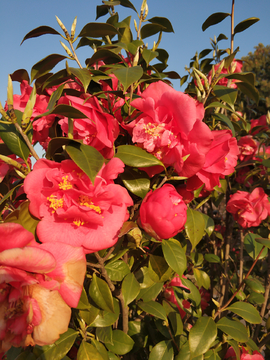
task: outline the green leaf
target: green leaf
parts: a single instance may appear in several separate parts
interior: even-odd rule
[[[142,56],[145,61],[147,66],[148,66],[151,61],[159,55],[160,54],[156,51],[153,51],[145,48],[142,53]]]
[[[166,27],[163,26],[159,24],[155,23],[150,23],[152,24],[147,24],[143,26],[142,25],[141,32],[141,38],[144,39],[148,37],[152,36],[160,32],[161,31],[166,31]]]
[[[86,342],[87,341],[82,341],[81,346],[80,344],[79,350],[77,356],[77,360],[104,360],[102,356],[93,345]]]
[[[23,226],[23,227],[34,235],[35,235],[36,228],[38,223],[39,223],[39,219],[36,218],[32,216],[32,215],[29,211],[29,201],[24,201],[17,209],[12,212],[6,217],[4,221],[6,222],[17,223]],[[16,188],[12,189],[13,190]]]
[[[127,45],[127,47],[129,52],[133,55],[135,55],[137,52],[138,47],[142,46],[144,44],[142,40],[135,40],[131,42]]]
[[[174,239],[170,239],[166,240],[162,240],[162,248],[164,256],[165,259],[169,266],[181,277],[186,269],[186,257],[185,252],[182,247],[179,241],[178,241]]]
[[[84,287],[83,287],[79,302],[76,308],[77,309],[83,310],[86,309],[90,309],[91,306],[88,300],[88,297]]]
[[[161,31],[168,32],[174,32],[171,22],[166,18],[164,17],[154,17],[150,19],[147,20],[152,23],[161,25],[163,28],[163,30]]]
[[[230,340],[227,339],[228,344],[233,347],[234,350],[236,355],[236,359],[239,360],[240,360],[240,350],[237,342],[236,341],[231,339],[232,340],[228,339]]]
[[[10,151],[14,154],[27,161],[30,151],[23,138],[17,129],[16,129],[14,124],[8,124],[0,123],[0,137],[8,147]],[[15,110],[14,110],[17,118],[18,124],[21,125],[22,113],[21,111]],[[32,140],[32,136],[33,130],[31,126],[31,128],[26,134],[31,144]]]
[[[114,353],[119,355],[123,355],[131,351],[133,347],[134,343],[134,342],[131,337],[120,330],[114,330],[112,336],[113,345],[107,343],[106,346],[108,350]]]
[[[149,274],[152,280],[157,283],[160,282],[164,283],[166,281],[170,279],[172,275],[172,271],[163,257],[150,254],[149,261]]]
[[[26,80],[29,84],[30,80],[28,73],[25,69],[20,69],[15,71],[10,75],[10,76],[12,80],[13,81],[17,81],[21,83],[24,80]]]
[[[77,164],[80,169],[84,171],[86,175],[90,178],[92,184],[94,184],[96,175],[97,175],[105,161],[102,155],[93,147],[88,145],[80,144],[73,142],[72,141],[72,145],[67,145],[66,150],[69,155],[73,161]]]
[[[124,184],[127,189],[134,194],[142,198],[143,199],[149,191],[150,189],[150,181],[149,177],[146,173],[146,172],[138,170],[135,170],[131,168],[125,168],[125,169],[124,173],[120,174],[120,177]]]
[[[222,319],[218,321],[217,325],[218,329],[219,329],[225,333],[230,336],[235,340],[239,342],[244,342],[248,341],[248,335],[247,330],[243,324],[237,321],[229,319],[230,318],[223,317]]]
[[[208,352],[204,354],[204,359],[207,360],[221,360],[221,359],[216,350],[209,350]]]
[[[67,57],[59,54],[51,54],[41,60],[34,65],[31,70],[31,82],[37,79],[51,71],[58,63],[64,59],[68,58]]]
[[[248,298],[246,299],[251,303],[257,305],[261,305],[263,304],[265,299],[263,295],[260,293],[255,292],[251,292]]]
[[[39,356],[38,356],[37,360],[51,360],[49,359],[57,360],[61,360],[68,352],[71,348],[77,338],[78,332],[70,328],[64,334],[60,335],[60,338],[53,344],[52,345],[43,347],[44,349],[43,353]]]
[[[201,302],[201,296],[199,291],[197,287],[189,280],[182,277],[181,280],[183,285],[187,287],[190,291],[189,295],[187,292],[188,296],[188,297],[193,303],[196,307],[199,307]],[[173,287],[176,292],[179,291],[177,288]],[[186,292],[184,288],[182,292]]]
[[[260,20],[260,19],[255,17],[251,17],[251,18],[246,19],[237,24],[234,29],[234,34],[239,33],[245,30]]]
[[[136,9],[133,5],[129,0],[119,0],[121,5],[124,7],[130,8],[133,9],[137,14],[137,10]]]
[[[226,124],[232,132],[232,134],[235,138],[235,130],[233,125],[231,121],[228,117],[223,114],[219,113],[212,114],[212,116],[217,120],[222,122]]]
[[[114,70],[113,73],[117,78],[119,81],[123,86],[123,91],[126,92],[130,85],[131,85],[139,80],[143,75],[143,70],[141,66],[136,66],[132,67],[122,67],[124,68]]]
[[[17,184],[19,185],[15,186],[3,196],[0,200],[0,205],[1,205],[12,196],[12,195],[14,191],[22,186],[22,184]]]
[[[260,95],[258,90],[252,85],[248,83],[240,82],[238,82],[237,85],[238,89],[242,91],[245,94],[252,99],[257,103],[259,102],[259,99]]]
[[[164,167],[163,163],[154,156],[141,148],[133,145],[122,145],[117,148],[117,152],[115,156],[116,157],[121,159],[124,163],[125,164],[132,167],[147,167],[156,166],[158,165]]]
[[[165,309],[162,306],[162,305],[154,301],[150,301],[146,302],[139,301],[138,304],[138,305],[141,309],[147,313],[165,321],[168,322]]]
[[[185,224],[185,229],[188,237],[192,245],[192,251],[196,246],[201,240],[204,234],[205,223],[203,215],[198,211],[188,208],[187,211],[187,220]]]
[[[75,118],[79,118],[79,119],[83,118],[87,118],[88,117],[79,110],[69,105],[63,104],[59,104],[61,105],[58,105],[51,110],[47,112],[42,114],[35,117],[34,120],[38,119],[44,116],[47,116],[51,114],[61,115],[66,117]]]
[[[6,353],[7,354],[5,354],[7,358],[6,360],[13,360],[17,358],[15,357],[18,357],[23,350],[22,348],[17,348],[12,346]]]
[[[109,358],[107,350],[103,344],[99,341],[98,341],[95,339],[91,339],[91,342],[92,344],[97,350],[101,355],[103,359],[104,360],[109,360]]]
[[[112,334],[112,330],[111,326],[106,326],[108,327],[101,327],[96,329],[96,334],[99,340],[100,341],[106,344],[108,343],[113,345]]]
[[[244,241],[244,245],[245,249],[251,258],[256,259],[260,252],[263,246],[264,245],[260,244],[258,241],[254,240],[259,238],[259,236],[257,234],[249,233],[245,236]],[[269,249],[265,248],[262,253],[259,259],[263,259],[267,254]]]
[[[155,345],[151,351],[149,358],[149,360],[173,360],[174,357],[174,353],[173,349],[172,342],[167,340],[168,341],[162,341]]]
[[[117,54],[107,49],[100,49],[96,51],[93,56],[85,61],[87,66],[90,66],[101,60],[105,62],[105,64],[111,64],[123,62],[123,58],[121,57]],[[124,65],[121,65],[121,67],[124,67]]]
[[[69,72],[77,78],[79,79],[82,84],[84,88],[84,91],[87,92],[88,87],[91,80],[91,75],[88,69],[83,69],[68,67],[68,69],[67,71]]]
[[[238,91],[236,90],[238,89],[229,88],[225,86],[217,85],[215,85],[213,89],[214,93],[218,99],[219,99],[233,106],[236,100]]]
[[[23,39],[20,45],[26,40],[31,38],[38,37],[45,34],[56,34],[61,36],[61,34],[54,29],[48,26],[40,26],[36,28],[27,33]]]
[[[101,23],[96,22],[92,23],[89,23],[85,25],[78,36],[81,37],[91,37],[96,38],[114,35],[119,33],[118,32],[117,30],[113,25],[106,23]]]
[[[213,233],[215,226],[214,220],[212,218],[205,214],[202,214],[204,218],[205,226],[205,230],[209,237]]]
[[[105,266],[105,268],[108,274],[109,278],[113,281],[122,281],[125,276],[130,273],[130,270],[128,266],[125,262],[121,260],[116,260],[118,261],[111,262]]]
[[[248,322],[252,324],[261,324],[262,320],[260,315],[257,309],[252,305],[248,303],[238,301],[226,308],[226,310],[232,311],[234,313],[238,315]]]
[[[205,353],[210,347],[216,338],[217,334],[217,327],[214,321],[211,317],[207,317],[203,316],[198,319],[193,327],[191,328],[189,336],[189,345],[192,356],[197,356]]]
[[[137,299],[141,299],[146,302],[148,302],[151,300],[155,299],[161,291],[163,287],[163,283],[153,283],[153,284],[147,287],[148,288],[143,288],[141,289],[139,294],[137,297]]]
[[[207,291],[210,287],[210,278],[207,273],[194,267],[193,270],[194,275],[198,285],[198,288],[204,287]]]
[[[117,321],[119,317],[120,311],[119,303],[117,299],[113,298],[114,312],[114,313],[106,311],[102,311],[98,313],[93,322],[90,324],[89,325],[93,327],[104,327],[112,325]]]
[[[205,260],[211,263],[219,263],[221,262],[220,257],[214,254],[205,254],[204,256]]]
[[[129,273],[124,279],[122,283],[122,293],[124,300],[125,304],[127,305],[133,301],[136,298],[140,291],[140,286],[133,273]]]
[[[213,25],[217,24],[221,22],[227,17],[231,15],[230,13],[217,12],[209,16],[205,21],[202,26],[202,30],[204,31],[209,27]]]
[[[248,287],[250,287],[251,290],[256,292],[257,293],[263,293],[265,292],[265,288],[264,287],[258,279],[254,278],[253,278],[249,276],[246,280],[245,278],[245,283],[246,283]]]
[[[254,237],[254,240],[261,245],[266,247],[266,248],[270,249],[270,240],[267,238],[261,238],[257,237],[258,235]]]
[[[93,277],[89,289],[89,294],[92,299],[95,303],[98,306],[102,309],[107,311],[114,312],[114,307],[113,298],[110,290],[109,287],[105,281],[97,277],[95,273],[94,272]]]
[[[63,84],[59,86],[51,95],[47,108],[47,110],[52,111],[56,103],[62,95],[62,94],[65,84]]]

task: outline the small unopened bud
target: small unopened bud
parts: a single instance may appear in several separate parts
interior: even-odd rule
[[[200,91],[197,86],[195,86],[197,99],[200,103],[202,100],[202,95]]]
[[[70,36],[66,28],[59,18],[56,16],[56,19],[59,25],[65,34],[66,38],[69,39],[70,37]]]
[[[13,106],[13,87],[12,80],[10,75],[8,75],[8,79],[7,96],[7,103],[8,107],[11,106]]]
[[[270,112],[268,111],[266,115],[266,121],[269,126],[270,124]]]
[[[72,58],[73,58],[73,54],[72,53],[66,45],[61,41],[60,42],[61,44],[63,48],[64,48],[68,55],[69,56]]]
[[[144,21],[147,17],[149,9],[147,4],[146,3],[144,14],[142,18]]]
[[[136,20],[134,18],[134,26],[137,33],[138,31],[138,29]]]
[[[73,22],[71,29],[71,41],[75,40],[74,39],[76,27],[77,21],[77,16],[76,16]]]

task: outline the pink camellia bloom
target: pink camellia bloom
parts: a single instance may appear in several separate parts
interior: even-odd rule
[[[250,135],[249,135],[242,137],[238,142],[239,152],[240,150],[239,160],[242,161],[246,161],[252,159],[257,152],[258,150],[258,142]]]
[[[43,159],[37,161],[31,173],[27,175],[24,185],[26,193],[30,201],[29,210],[33,215],[41,220],[37,227],[37,235],[42,243],[61,242],[76,246],[82,246],[86,252],[93,252],[113,246],[117,242],[120,229],[128,217],[127,207],[134,204],[126,189],[113,181],[124,169],[124,164],[120,159],[114,158],[100,169],[93,186],[87,175],[71,160],[65,160],[60,163]]]
[[[231,65],[233,69],[233,73],[240,73],[242,70],[242,65],[243,67],[242,61],[236,60],[234,59]],[[217,83],[217,85],[226,86],[228,85],[228,79],[224,77],[225,78],[221,78]],[[237,88],[237,80],[232,79],[229,87],[232,88]],[[228,69],[224,67],[221,71],[220,74],[227,74],[229,73]],[[211,70],[207,77],[209,82],[210,84],[212,80],[212,70]],[[220,65],[220,63],[214,66],[215,71],[217,71]]]
[[[250,133],[252,133],[254,135],[262,131],[266,131],[269,130],[269,124],[267,122],[266,115],[262,115],[259,119],[252,119],[250,122],[251,126]],[[257,129],[253,130],[255,127],[259,127]]]
[[[190,177],[203,167],[205,160],[205,155],[209,151],[213,137],[209,127],[202,120],[204,116],[204,110],[203,105],[197,102],[187,94],[177,91],[163,82],[160,81],[150,84],[140,97],[132,101],[131,105],[143,113],[128,125],[128,129],[132,135],[132,141],[159,159],[167,166],[173,166],[178,174],[183,176]],[[160,172],[160,169],[155,169],[155,173]],[[151,168],[146,168],[145,171],[151,170]]]
[[[264,360],[264,357],[257,351],[253,351],[252,355],[251,353],[250,355],[244,347],[242,347],[241,351],[240,349],[241,357],[240,355],[240,360]],[[226,353],[224,359],[232,360],[236,360],[237,359],[236,356],[234,349],[231,347],[230,346]]]
[[[69,245],[56,243],[49,245],[36,243],[32,234],[23,228],[20,224],[10,223],[0,224],[0,238],[6,241],[0,241],[0,352],[6,352],[11,346],[22,347],[36,344],[42,346],[54,343],[62,333],[67,331],[71,315],[71,306],[76,307],[79,301],[86,270],[86,260],[82,248],[75,248]]]
[[[147,194],[142,203],[140,209],[140,224],[145,231],[156,239],[158,240],[167,239],[174,236],[183,229],[187,218],[187,207],[182,197],[171,184],[166,184],[153,192],[151,191]]]
[[[225,175],[229,175],[234,172],[235,166],[237,165],[237,161],[239,152],[236,139],[232,135],[231,130],[219,130],[215,131],[211,131],[214,138],[211,147],[209,151],[206,155],[205,163],[202,169],[200,170],[192,177],[187,181],[187,190],[194,190],[200,188],[204,183],[204,190],[211,191],[213,190],[215,186],[220,186],[220,178],[224,178]]]
[[[182,319],[185,317],[186,313],[180,306],[177,301],[173,290],[173,286],[178,287],[180,287],[189,291],[190,291],[190,289],[183,285],[179,275],[176,275],[171,281],[164,286],[165,290],[164,291],[164,295],[166,299],[167,300],[172,303],[176,305],[179,311],[180,315]],[[187,300],[183,300],[182,303],[183,307],[187,309],[191,308],[189,307],[191,306],[189,301]],[[184,276],[183,276],[184,278],[186,277]]]
[[[83,143],[94,147],[107,159],[114,157],[114,152],[113,148],[114,142],[119,133],[119,126],[117,120],[111,115],[102,110],[96,97],[89,97],[91,96],[86,94],[79,97],[65,95],[59,99],[58,104],[65,104],[70,105],[79,110],[88,117],[86,118],[78,119],[74,119],[73,133],[74,139],[83,139]],[[66,117],[58,121],[62,129],[63,133],[68,134],[68,118]]]
[[[234,194],[231,197],[227,204],[227,211],[231,213],[236,221],[244,228],[246,228],[260,225],[260,223],[270,215],[270,204],[267,196],[261,187],[256,188],[250,193],[243,191],[238,191]]]

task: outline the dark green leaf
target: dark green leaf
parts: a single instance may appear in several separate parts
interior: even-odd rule
[[[82,84],[84,88],[84,91],[87,92],[87,89],[91,80],[91,75],[88,69],[83,69],[68,67],[68,72],[69,72],[77,78]]]
[[[94,184],[95,178],[104,163],[104,159],[102,155],[93,147],[88,145],[80,144],[73,142],[72,145],[67,145],[66,150],[69,155],[73,161],[77,164],[80,169],[84,171],[86,175],[90,178],[92,184]]]
[[[100,17],[104,16],[105,15],[109,12],[109,6],[105,5],[99,5],[101,6],[97,6],[96,9],[96,17],[95,21],[96,20]]]
[[[193,250],[196,246],[201,240],[204,234],[204,232],[205,224],[203,214],[198,211],[188,208],[187,213],[187,220],[185,224],[185,229],[188,237],[192,245]]]
[[[143,41],[139,40],[135,40],[131,42],[126,46],[128,47],[128,51],[133,55],[135,55],[137,51],[138,47],[142,46],[144,44]]]
[[[211,263],[219,263],[221,262],[219,256],[218,256],[214,254],[205,254],[204,259],[205,257],[205,260]]]
[[[85,25],[78,36],[81,37],[91,37],[96,38],[114,35],[118,33],[117,29],[112,25],[107,23],[99,23],[95,22],[93,23],[89,23]]]
[[[142,39],[144,39],[151,36],[156,34],[160,32],[161,31],[166,31],[166,27],[163,26],[159,24],[153,23],[149,24],[147,24],[142,27],[141,30],[141,35]]]
[[[125,93],[127,89],[128,89],[130,85],[136,82],[141,78],[143,74],[143,70],[141,66],[137,66],[133,67],[124,67],[120,69],[117,69],[113,71],[114,75],[118,78],[119,82],[121,83],[124,89],[123,90]]]
[[[151,61],[158,56],[159,53],[157,51],[153,51],[145,48],[142,53],[142,56],[145,61],[147,66],[148,66]]]
[[[204,49],[204,50],[200,52],[199,56],[199,60],[200,59],[206,56],[211,52],[212,52],[212,49]]]
[[[98,306],[102,309],[107,311],[114,312],[114,307],[113,298],[110,290],[109,287],[105,281],[97,277],[95,273],[94,272],[93,277],[89,289],[89,294],[91,298],[95,303]]]
[[[39,223],[39,219],[33,217],[29,211],[29,201],[25,201],[21,203],[21,204],[16,210],[12,211],[9,215],[5,217],[5,222],[8,222],[17,223],[23,226],[23,227],[34,235],[35,235],[37,224]],[[11,191],[17,188],[16,185]]]
[[[235,101],[236,101],[237,93],[238,93],[237,89],[229,88],[225,86],[217,85],[215,86],[214,86],[213,90],[217,98],[229,104],[230,105],[234,105]]]
[[[258,293],[263,293],[265,292],[265,288],[264,287],[261,283],[260,281],[255,278],[253,278],[249,276],[246,280],[245,278],[245,282],[250,289]]]
[[[221,360],[220,356],[218,354],[217,350],[209,350],[208,352],[204,354],[204,359],[207,360]]]
[[[46,57],[38,62],[32,67],[31,72],[31,82],[36,79],[37,79],[46,74],[55,67],[58,63],[64,59],[68,58],[67,57],[59,54],[51,54]]]
[[[76,49],[77,49],[84,46],[89,46],[93,48],[94,44],[96,46],[94,47],[101,46],[103,42],[102,40],[94,39],[95,38],[82,37],[76,47]]]
[[[137,297],[137,299],[141,299],[146,302],[148,302],[151,300],[156,298],[161,291],[163,287],[163,283],[153,283],[153,284],[147,287],[148,288],[143,288],[141,289],[139,294]]]
[[[210,235],[211,237],[212,232],[214,231],[215,225],[214,220],[212,218],[205,214],[203,214],[204,219],[205,223],[205,230],[209,237]]]
[[[260,97],[258,90],[252,85],[248,83],[240,82],[238,82],[237,85],[238,88],[245,94],[252,99],[257,103],[259,102],[259,95]]]
[[[113,345],[107,343],[106,346],[108,350],[114,353],[119,355],[123,355],[131,351],[133,347],[134,343],[134,342],[131,337],[120,330],[114,330],[112,336]]]
[[[106,65],[107,64],[113,64],[123,62],[123,61],[122,57],[112,51],[105,49],[100,49],[94,53],[94,55],[90,58],[86,59],[86,65],[90,66],[94,64],[99,61],[104,61]],[[124,65],[121,65],[121,67],[124,67]]]
[[[186,257],[185,252],[183,249],[181,245],[177,240],[173,239],[169,239],[167,240],[163,240],[162,243],[162,248],[164,256],[165,259],[169,266],[181,277],[186,269]]]
[[[155,345],[151,351],[149,358],[149,360],[173,360],[174,356],[174,354],[173,347],[171,341],[162,341]]]
[[[54,110],[53,109],[56,103],[62,95],[62,94],[65,84],[60,85],[51,95],[47,108],[48,111]]]
[[[217,327],[214,321],[211,317],[203,316],[198,319],[195,324],[190,331],[189,341],[189,345],[192,356],[197,356],[205,353],[210,347],[216,338],[217,334]]]
[[[88,297],[84,287],[83,287],[80,299],[78,304],[76,308],[81,310],[86,309],[90,309],[91,306],[88,300]]]
[[[217,24],[223,21],[226,17],[230,16],[230,13],[217,12],[209,16],[205,21],[202,26],[202,30],[204,31],[209,27],[213,25]]]
[[[198,288],[204,287],[207,291],[210,287],[210,278],[207,273],[201,270],[194,267],[193,270],[195,278],[197,282]]]
[[[105,268],[108,274],[109,278],[113,281],[122,281],[125,276],[130,273],[130,270],[128,266],[125,262],[121,260],[117,260],[106,265]]]
[[[124,163],[125,164],[132,167],[148,167],[155,166],[159,165],[164,167],[163,163],[154,156],[150,154],[145,150],[144,150],[139,147],[131,145],[122,145],[117,148],[117,152],[115,156],[116,157],[121,159]]]
[[[68,352],[74,343],[77,337],[78,333],[78,332],[70,328],[64,334],[60,335],[60,338],[53,344],[52,345],[43,347],[45,349],[44,350],[40,356],[38,356],[37,360],[51,360],[49,359],[57,360],[61,360]]]
[[[103,327],[97,328],[96,333],[97,336],[100,341],[106,344],[108,343],[113,345],[112,334],[112,330],[111,326],[106,326],[108,327]]]
[[[143,171],[137,171],[131,168],[125,168],[125,169],[124,173],[120,174],[121,179],[128,190],[134,194],[142,198],[143,199],[149,191],[150,189],[150,180],[148,175]]]
[[[167,32],[174,32],[171,22],[168,19],[164,17],[154,17],[150,19],[148,19],[149,22],[160,25],[164,28],[162,31]]]
[[[267,238],[260,238],[257,236],[259,235],[255,236],[254,240],[261,245],[266,247],[266,248],[270,249],[270,240]]]
[[[187,287],[190,291],[189,295],[188,293],[188,298],[193,302],[196,307],[199,307],[201,302],[201,296],[199,291],[197,287],[189,280],[182,277],[181,280],[183,285]],[[182,290],[185,292],[185,289]]]
[[[59,32],[58,32],[54,29],[48,26],[40,26],[36,28],[27,33],[23,39],[21,43],[21,44],[26,40],[30,38],[38,37],[45,34],[56,34],[61,36]]]
[[[98,313],[98,314],[94,320],[90,325],[93,327],[104,327],[109,326],[113,324],[118,320],[120,311],[119,302],[114,297],[113,299],[114,309],[114,313],[106,311],[102,311]]]
[[[234,340],[230,339],[227,339],[228,344],[234,349],[236,355],[236,359],[239,360],[240,360],[240,351],[238,343]]]
[[[251,303],[257,305],[261,305],[263,304],[265,299],[263,295],[259,293],[255,292],[251,292],[251,293],[248,298],[247,300]]]
[[[222,34],[220,34],[217,38],[217,42],[221,41],[222,40],[227,40],[228,38],[226,35]]]
[[[58,137],[50,140],[47,151],[46,158],[49,159],[53,159],[54,154],[57,152],[63,152],[63,146],[68,144],[74,140],[70,140],[72,139],[62,137]]]
[[[264,245],[260,244],[258,241],[254,240],[259,238],[259,236],[257,234],[249,233],[245,236],[244,241],[244,245],[245,249],[249,255],[250,256],[254,259],[256,259],[261,250],[263,246]],[[258,259],[263,259],[267,254],[269,249],[265,248],[260,256],[261,257]]]
[[[91,344],[97,349],[98,353],[100,353],[103,359],[104,360],[109,360],[109,358],[107,350],[103,344],[99,341],[95,339],[91,339]]]
[[[138,304],[139,307],[144,311],[149,314],[154,316],[167,322],[168,321],[167,318],[165,309],[162,306],[162,305],[154,301],[150,301],[146,302],[139,301]]]
[[[218,329],[219,329],[225,333],[230,336],[235,340],[239,342],[244,342],[248,341],[248,334],[246,329],[244,325],[241,323],[237,321],[224,317],[222,319],[218,321],[217,325]]]
[[[28,73],[25,69],[20,69],[18,70],[17,70],[11,74],[10,75],[10,76],[12,80],[13,81],[17,81],[21,83],[24,80],[26,80],[29,84],[30,80]]]
[[[248,303],[242,302],[239,301],[234,303],[225,309],[231,311],[250,323],[255,324],[260,324],[262,321],[261,317],[257,309],[252,305]]]
[[[223,114],[219,113],[215,113],[214,115],[213,113],[213,117],[217,120],[222,122],[226,124],[232,132],[232,134],[235,138],[235,130],[233,125],[231,121],[228,117]]]
[[[140,286],[133,273],[129,273],[124,279],[122,283],[122,293],[124,300],[125,304],[127,305],[133,301],[136,298],[140,291]]]
[[[82,341],[81,346],[80,344],[79,350],[77,356],[77,360],[104,360],[102,356],[93,345],[86,342],[87,341]]]
[[[133,5],[129,0],[119,0],[121,5],[124,7],[130,8],[133,9],[137,14],[137,10],[136,9]]]
[[[163,257],[150,254],[149,261],[149,274],[152,280],[157,283],[160,282],[164,283],[166,281],[170,279],[172,275],[172,271]]]
[[[239,33],[245,30],[251,26],[255,23],[259,21],[261,19],[254,17],[252,17],[242,21],[235,26],[234,30],[234,34]]]
[[[23,353],[19,354],[16,358],[12,358],[12,360],[14,359],[17,360],[36,360],[37,357],[36,357],[34,353],[30,352],[28,348],[27,350],[23,351]],[[8,357],[7,360],[9,359]]]
[[[22,184],[20,184],[14,187],[3,196],[0,200],[0,205],[2,205],[6,200],[10,198],[15,190],[22,186]]]

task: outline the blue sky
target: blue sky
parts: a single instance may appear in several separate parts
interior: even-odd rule
[[[1,52],[0,59],[0,100],[4,106],[6,98],[7,75],[22,67],[29,72],[34,64],[51,53],[66,54],[60,43],[60,37],[55,35],[45,35],[41,37],[27,40],[20,46],[21,41],[26,33],[35,28],[42,25],[48,25],[61,32],[54,15],[59,17],[69,30],[76,15],[78,19],[77,26],[77,35],[86,23],[95,21],[96,6],[102,4],[102,0],[81,0],[77,1],[69,0],[0,0],[0,12],[1,16],[0,25]],[[215,12],[231,12],[231,0],[148,0],[149,12],[149,18],[156,16],[167,17],[173,25],[174,33],[164,33],[160,47],[166,49],[170,55],[168,62],[169,66],[167,70],[175,70],[182,76],[186,74],[184,67],[189,64],[190,59],[197,52],[210,47],[209,39],[222,33],[229,36],[230,28],[230,20],[228,16],[221,24],[210,27],[204,33],[200,27],[207,17]],[[235,45],[240,47],[239,58],[254,50],[254,46],[261,42],[265,45],[270,44],[270,0],[235,0],[235,25],[246,18],[253,17],[259,17],[260,21],[242,33],[237,34],[235,38]],[[91,56],[92,50],[86,47],[78,49],[77,54],[82,64],[86,58]],[[130,9],[117,6],[121,20],[130,15],[136,19],[136,13]],[[139,10],[143,0],[131,0],[135,7]],[[220,47],[229,47],[229,40],[220,41]],[[178,91],[180,87],[179,81],[174,81],[174,86]],[[19,86],[14,84],[14,93],[19,93]],[[59,70],[65,66],[63,61],[55,70]],[[105,22],[108,17],[104,17],[97,20]],[[153,43],[152,37],[149,41],[149,47],[152,47]]]

